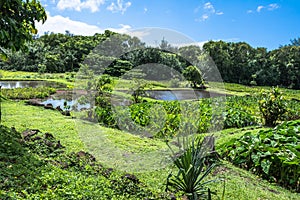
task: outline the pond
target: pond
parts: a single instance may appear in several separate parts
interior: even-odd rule
[[[53,108],[57,108],[58,106],[65,111],[65,105],[64,107],[65,101],[71,110],[77,110],[79,111],[83,109],[88,109],[92,106],[94,102],[87,103],[83,103],[78,99],[82,96],[85,96],[86,94],[84,90],[72,91],[61,90],[57,90],[55,94],[45,99],[39,101],[40,104],[45,105],[49,105],[51,104]],[[181,89],[183,90],[147,90],[146,93],[148,97],[158,100],[167,100],[165,101],[174,100],[194,100],[202,98],[209,98],[221,96],[225,96],[225,94],[210,92],[203,90]],[[124,100],[128,100],[126,98],[121,96],[117,96],[112,99],[112,103],[115,105],[120,105],[127,106],[131,104],[130,101],[124,103]],[[122,91],[118,90],[119,92],[123,92],[128,94],[129,91]]]
[[[221,96],[225,96],[225,94],[218,93],[205,91],[206,90],[198,90],[187,89],[183,90],[150,90],[146,91],[146,94],[151,98],[158,100],[190,100],[204,98],[208,98]]]
[[[88,109],[92,106],[91,105],[90,103],[82,103],[79,99],[79,97],[75,97],[74,99],[73,93],[74,95],[73,91],[67,90],[57,90],[56,93],[44,99],[30,99],[28,103],[31,105],[41,106],[45,106],[49,108],[49,107],[55,109],[58,107],[63,110],[77,110],[79,111],[83,109]],[[66,102],[66,107],[65,105]]]
[[[50,87],[59,88],[66,87],[66,85],[62,83],[60,83],[49,81],[42,81],[32,80],[28,81],[28,80],[23,81],[17,80],[11,80],[7,81],[1,80],[0,83],[1,87],[6,89],[21,88],[30,87],[34,88],[43,86],[46,87]]]
[[[46,105],[47,105],[51,104],[53,108],[55,108],[59,107],[63,110],[66,110],[66,108],[64,107],[65,101],[70,110],[79,110],[77,111],[84,109],[88,109],[90,108],[90,104],[81,104],[76,100],[58,99],[53,98],[49,98],[41,102],[41,104]]]

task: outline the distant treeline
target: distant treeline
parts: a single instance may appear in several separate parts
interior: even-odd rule
[[[96,34],[92,36],[84,36],[74,35],[67,31],[65,34],[59,34],[50,33],[34,39],[34,42],[27,44],[28,52],[19,51],[14,53],[8,53],[8,59],[5,61],[0,61],[0,68],[7,70],[27,71],[45,73],[45,72],[52,73],[78,71],[81,66],[87,66],[95,72],[104,73],[114,76],[121,76],[126,72],[136,67],[144,64],[155,63],[168,66],[180,73],[190,65],[195,65],[199,67],[207,80],[215,80],[209,76],[215,73],[210,71],[211,62],[209,60],[209,56],[213,60],[218,69],[223,80],[226,82],[238,83],[248,85],[276,85],[296,89],[300,88],[300,38],[292,40],[290,45],[282,46],[277,49],[270,51],[263,47],[255,48],[244,42],[237,43],[220,41],[210,41],[204,44],[203,49],[197,46],[174,47],[163,39],[156,49],[148,46],[136,37],[132,37],[128,35],[115,33],[107,30],[102,34]],[[157,68],[149,66],[146,71],[139,71],[143,76],[158,77],[162,79],[171,78],[175,78],[174,73],[163,73],[165,76],[158,76],[162,74]]]
[[[222,77],[225,82],[238,83],[248,85],[260,85],[273,86],[277,85],[289,88],[300,89],[300,46],[298,42],[300,39],[296,40],[291,40],[292,44],[279,47],[279,48],[268,52],[267,49],[262,47],[256,48],[251,47],[250,45],[244,42],[235,43],[220,41],[208,41],[203,47],[215,62]]]

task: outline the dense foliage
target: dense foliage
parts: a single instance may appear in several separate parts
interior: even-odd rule
[[[156,102],[145,102],[132,104],[128,106],[112,106],[110,100],[103,101],[103,98],[98,97],[97,100],[103,102],[100,104],[106,106],[100,106],[96,103],[98,105],[94,111],[87,111],[88,118],[92,120],[96,120],[102,125],[114,128],[119,128],[134,133],[143,133],[149,137],[167,138],[176,136],[183,131],[189,130],[194,133],[205,133],[211,130],[216,130],[224,128],[243,127],[253,125],[257,125],[259,122],[258,116],[252,115],[252,110],[256,108],[256,98],[251,97],[247,98],[243,97],[229,97],[227,104],[228,105],[224,111],[215,111],[212,106],[212,99],[200,99],[199,101],[189,102],[170,101]]]
[[[183,74],[185,78],[186,76],[186,80],[190,81],[193,88],[197,88],[199,86],[203,85],[203,78],[201,72],[197,67],[193,66],[188,66],[187,68],[183,70]]]
[[[293,44],[291,45],[287,45],[271,51],[267,51],[267,49],[262,47],[256,48],[251,47],[250,45],[244,42],[232,43],[234,42],[214,41],[206,42],[203,47],[212,58],[217,66],[222,77],[225,82],[238,83],[248,85],[263,85],[274,86],[279,85],[285,87],[296,89],[300,89],[300,66],[300,47]]]
[[[223,145],[220,149],[222,157],[230,161],[234,164],[260,175],[264,178],[272,182],[275,182],[285,187],[290,188],[300,193],[300,120],[295,121],[285,122],[272,129],[262,130],[255,135],[248,132],[239,138],[231,140]]]
[[[47,33],[39,38],[35,38],[34,42],[27,44],[29,51],[25,52],[20,51],[16,52],[8,52],[8,60],[0,62],[1,69],[27,71],[44,73],[48,72],[52,73],[57,72],[61,72],[78,71],[82,64],[88,65],[90,70],[97,74],[102,73],[118,77],[135,67],[151,63],[159,64],[167,67],[164,72],[158,70],[157,66],[150,65],[141,69],[141,73],[148,79],[155,79],[162,80],[174,78],[174,76],[169,69],[177,70],[180,73],[184,69],[191,64],[185,59],[173,52],[170,52],[163,49],[148,47],[136,37],[131,37],[127,35],[114,33],[110,31],[106,31],[102,34],[96,34],[93,36],[84,36],[74,35],[68,32],[64,34]],[[159,69],[162,70],[161,66]]]
[[[23,0],[6,0],[0,2],[0,28],[1,26],[0,33],[0,55],[6,55],[6,51],[4,48],[10,49],[14,51],[21,49],[26,49],[26,46],[23,44],[27,41],[32,41],[32,34],[37,34],[37,30],[35,27],[36,22],[40,21],[45,22],[46,18],[46,13],[39,1],[33,0],[21,1]]]
[[[5,98],[12,99],[28,99],[39,98],[43,98],[47,97],[56,92],[56,89],[49,87],[41,87],[33,88],[29,87],[27,88],[21,88],[7,89],[3,89],[1,90],[2,94]]]
[[[162,40],[158,48],[152,48],[147,46],[136,37],[131,37],[127,35],[114,33],[110,31],[106,31],[102,34],[97,33],[93,36],[84,36],[74,35],[67,31],[66,34],[47,33],[41,37],[35,38],[34,42],[27,44],[29,52],[8,52],[8,60],[0,62],[0,69],[31,71],[44,73],[45,72],[55,72],[78,71],[82,64],[87,64],[93,72],[110,74],[112,76],[122,76],[128,71],[140,66],[147,64],[147,66],[140,69],[140,75],[147,79],[166,80],[174,78],[179,78],[169,69],[173,69],[181,74],[188,66],[193,65],[198,67],[205,78],[211,79],[216,73],[212,71],[211,64],[206,56],[210,56],[216,65],[224,82],[238,83],[248,85],[258,85],[281,86],[296,89],[300,88],[299,66],[300,62],[300,47],[294,44],[282,46],[277,49],[270,51],[263,47],[255,48],[244,42],[240,42],[236,43],[220,41],[209,41],[203,45],[204,52],[200,47],[195,46],[175,47],[170,46],[166,41]],[[164,68],[160,66],[168,66]],[[185,78],[188,80],[190,76]]]

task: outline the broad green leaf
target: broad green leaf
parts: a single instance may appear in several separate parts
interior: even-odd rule
[[[271,165],[271,162],[269,160],[265,159],[261,161],[261,166],[264,173],[269,174],[269,170]]]

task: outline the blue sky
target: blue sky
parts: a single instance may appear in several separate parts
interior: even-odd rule
[[[300,0],[275,0],[271,1],[257,0],[212,0],[208,1],[200,0],[182,0],[178,1],[174,0],[41,0],[42,5],[45,7],[48,14],[48,19],[44,25],[38,24],[39,34],[42,34],[47,31],[64,33],[66,29],[75,34],[88,35],[92,35],[97,32],[101,33],[105,30],[108,29],[122,33],[133,30],[148,27],[155,27],[177,31],[197,42],[202,43],[209,40],[221,40],[235,42],[244,41],[255,47],[265,47],[271,50],[290,42],[290,39],[300,37]],[[165,36],[162,32],[161,39]]]

